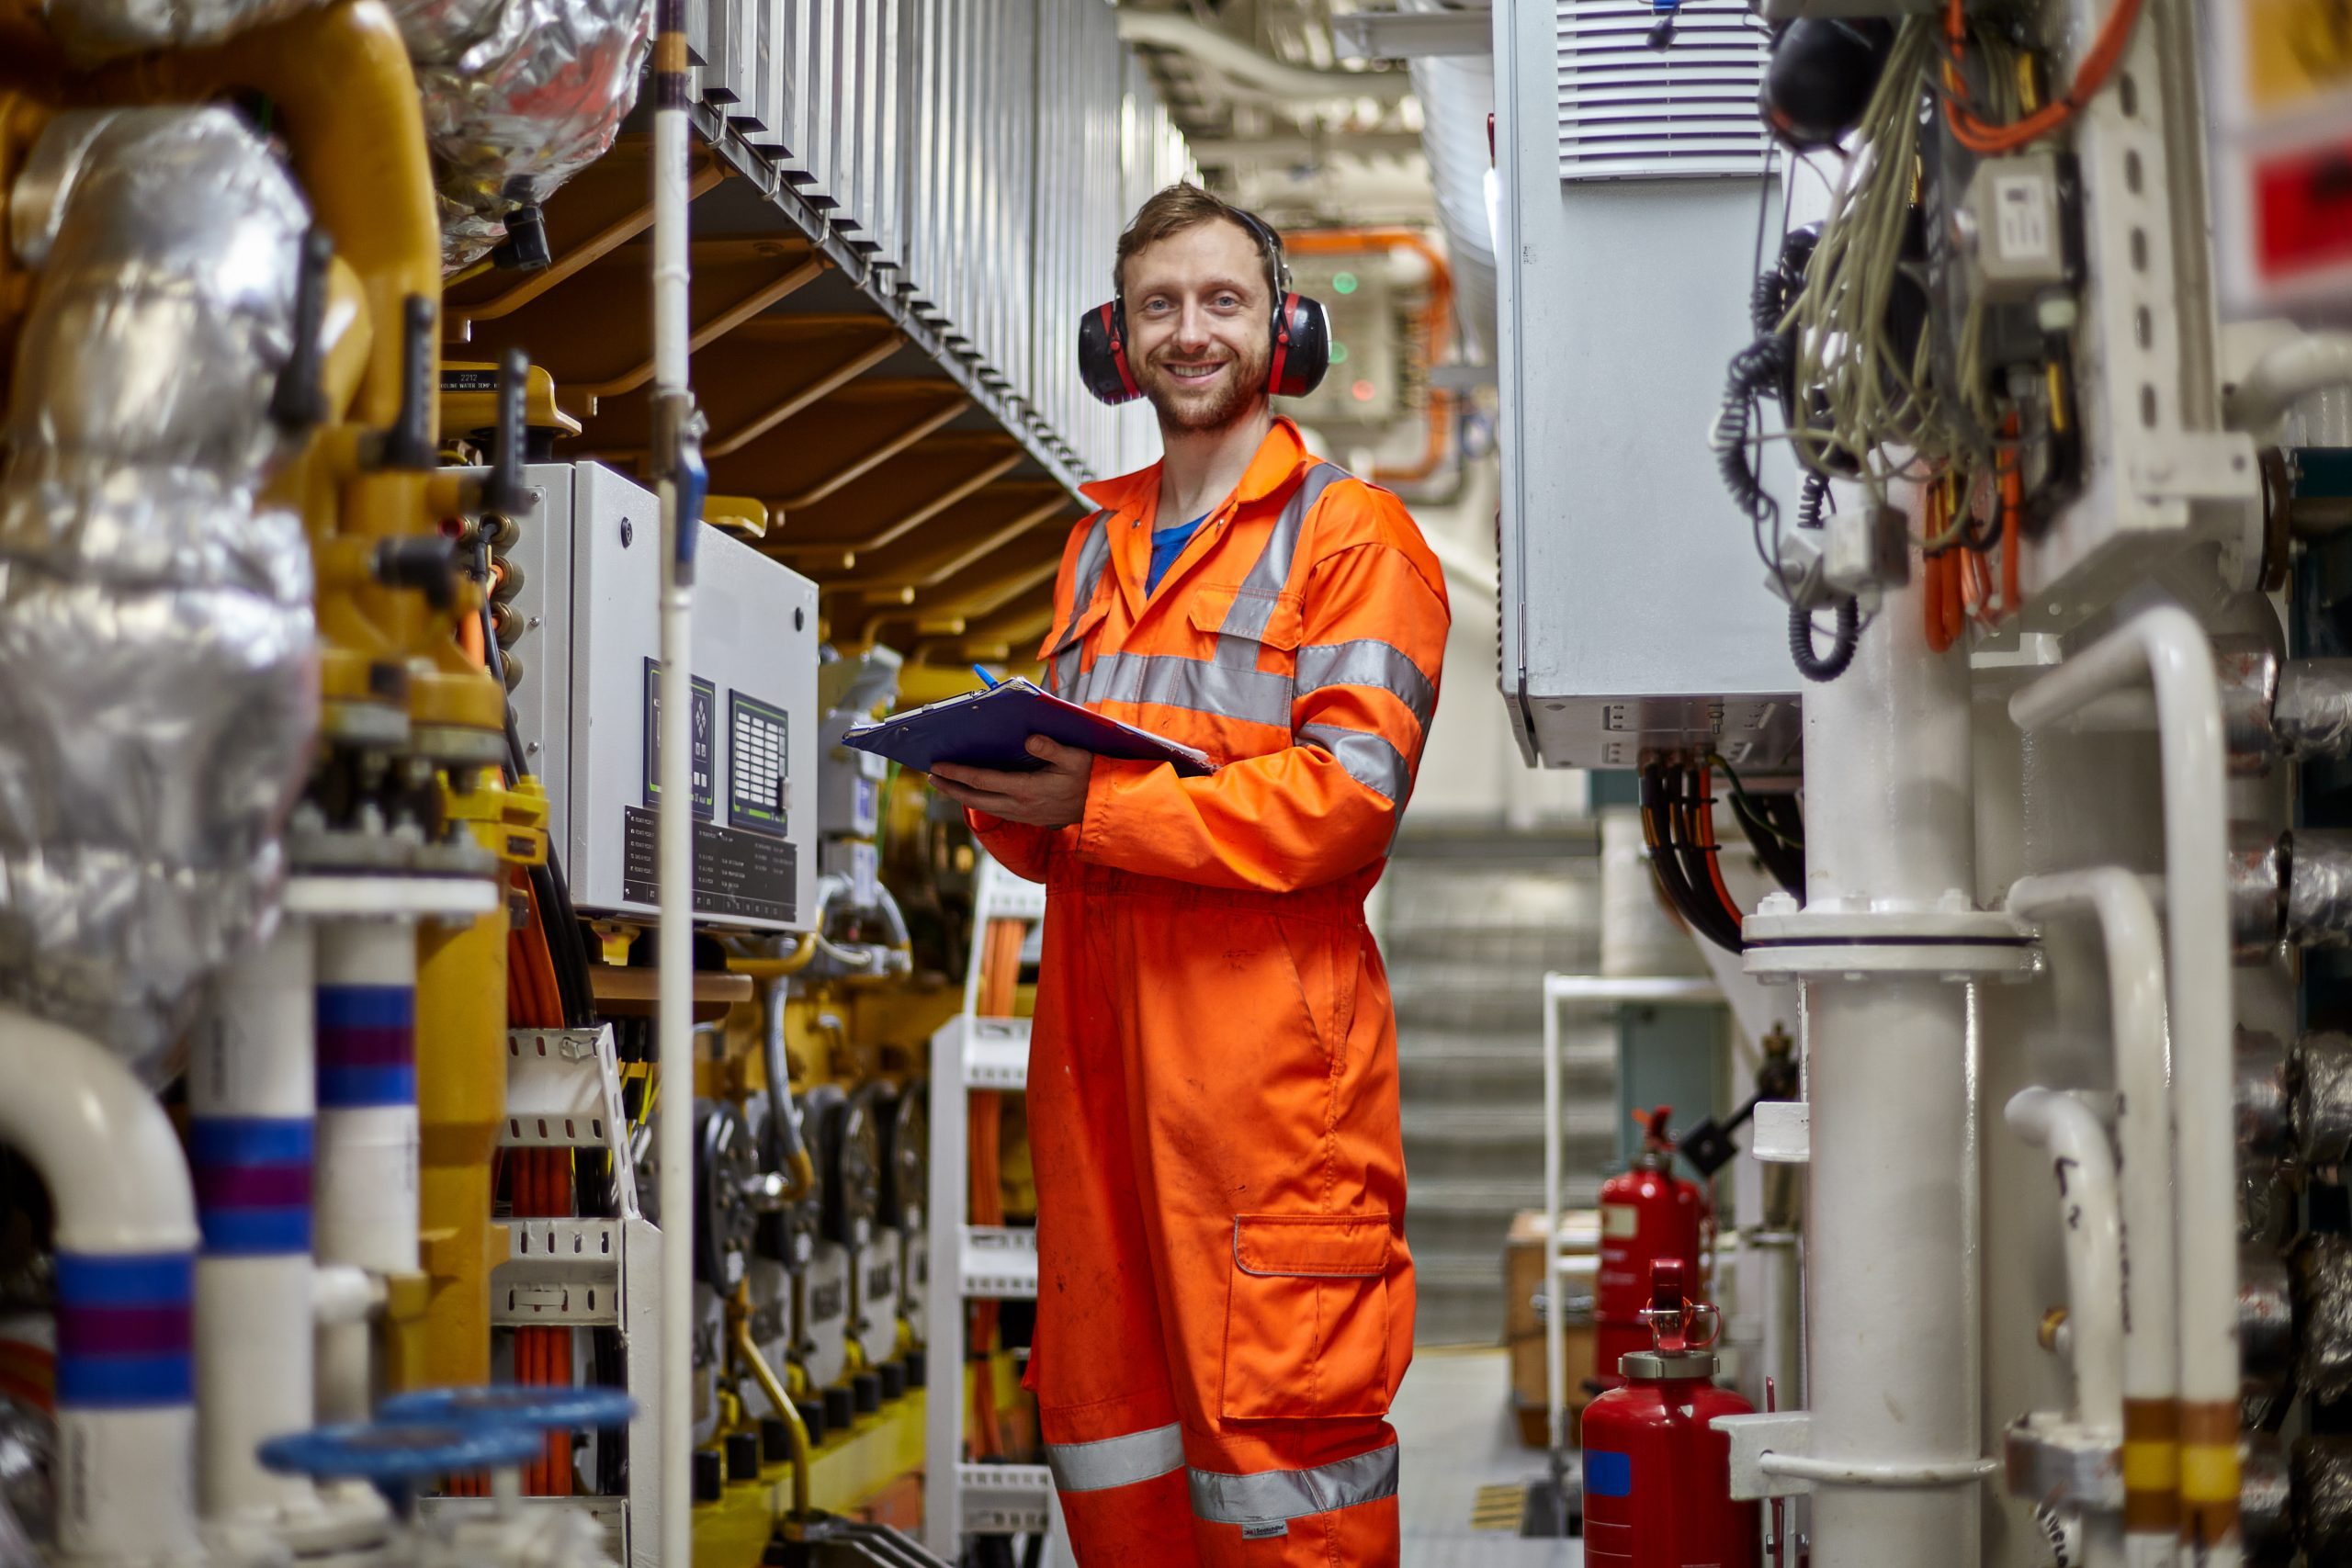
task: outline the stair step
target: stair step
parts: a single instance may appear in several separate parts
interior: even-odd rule
[[[1475,1291],[1490,1293],[1497,1290],[1502,1275],[1499,1245],[1492,1255],[1484,1257],[1442,1255],[1426,1258],[1416,1249],[1414,1259],[1417,1291],[1445,1290]]]
[[[1503,1178],[1473,1176],[1444,1176],[1408,1179],[1408,1213],[1429,1215],[1510,1214],[1523,1209],[1542,1207],[1544,1193],[1541,1174],[1532,1177]],[[1591,1185],[1597,1190],[1597,1179]]]
[[[1402,1132],[1408,1144],[1417,1141],[1453,1143],[1484,1143],[1541,1145],[1544,1134],[1541,1096],[1517,1101],[1483,1100],[1467,1103],[1407,1103],[1402,1110]],[[1569,1100],[1561,1107],[1560,1127],[1564,1139],[1572,1143],[1615,1139],[1617,1128],[1614,1103]]]

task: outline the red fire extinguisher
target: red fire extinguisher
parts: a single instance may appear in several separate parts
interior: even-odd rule
[[[1677,1259],[1685,1266],[1685,1278],[1703,1283],[1702,1234],[1711,1213],[1703,1189],[1673,1174],[1674,1144],[1666,1128],[1672,1108],[1662,1106],[1634,1118],[1644,1130],[1644,1149],[1628,1170],[1606,1181],[1600,1190],[1601,1241],[1595,1294],[1595,1379],[1603,1389],[1619,1386],[1618,1362],[1623,1356],[1649,1349],[1653,1342],[1643,1314],[1650,1303],[1654,1262]]]
[[[1760,1568],[1760,1505],[1730,1496],[1729,1438],[1710,1425],[1715,1417],[1753,1413],[1740,1395],[1712,1384],[1718,1360],[1710,1349],[1720,1329],[1715,1308],[1686,1299],[1680,1260],[1660,1259],[1653,1266],[1655,1284],[1648,1317],[1655,1348],[1625,1355],[1622,1363],[1623,1385],[1597,1398],[1582,1416],[1585,1560],[1593,1568]]]

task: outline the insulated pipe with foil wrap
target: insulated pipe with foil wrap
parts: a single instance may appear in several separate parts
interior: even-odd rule
[[[394,13],[415,63],[426,129],[435,156],[446,270],[461,268],[508,239],[507,215],[517,208],[535,208],[574,175],[606,152],[632,107],[648,47],[651,0],[393,0]]]
[[[69,59],[85,68],[119,58],[155,51],[180,50],[214,44],[249,28],[277,20],[318,5],[322,0],[49,0],[42,9],[47,27],[65,46]]]
[[[66,1562],[158,1564],[201,1562],[194,1499],[196,1421],[191,1348],[194,1252],[198,1239],[195,1194],[177,1135],[158,1100],[105,1048],[59,1025],[0,1006],[0,1141],[18,1152],[41,1177],[56,1211],[58,1548]]]
[[[293,448],[267,411],[291,353],[300,254],[309,213],[268,145],[225,108],[70,111],[50,121],[11,197],[11,238],[39,261],[39,291],[17,343],[0,473],[0,947],[11,952],[0,995],[101,1041],[153,1079],[192,1014],[195,985],[250,942],[273,910],[285,868],[280,831],[303,781],[317,716],[311,558],[300,517],[262,502],[259,491]]]

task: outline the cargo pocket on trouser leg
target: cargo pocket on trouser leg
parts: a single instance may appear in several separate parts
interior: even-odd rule
[[[1236,1219],[1220,1401],[1221,1416],[1227,1420],[1377,1418],[1385,1415],[1393,1389],[1388,1365],[1389,1323],[1386,1275],[1391,1247],[1391,1220],[1385,1212],[1351,1215],[1243,1214]]]

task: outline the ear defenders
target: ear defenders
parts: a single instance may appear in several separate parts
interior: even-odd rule
[[[1271,348],[1267,383],[1268,395],[1296,398],[1311,394],[1323,380],[1331,360],[1329,317],[1321,301],[1295,293],[1278,235],[1255,216],[1237,209],[1232,215],[1257,239],[1274,283],[1275,305],[1270,319]],[[1083,312],[1079,326],[1080,376],[1090,392],[1103,404],[1118,405],[1139,398],[1143,393],[1128,360],[1124,299],[1115,299]]]

